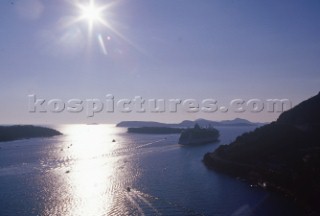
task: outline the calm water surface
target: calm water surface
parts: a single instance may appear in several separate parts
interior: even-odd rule
[[[205,153],[231,141],[238,135],[246,131],[253,130],[253,127],[218,127],[221,134],[220,142],[196,147],[184,147],[177,144],[178,135],[152,135],[128,134],[124,128],[117,128],[112,125],[62,125],[54,127],[65,134],[63,136],[15,141],[11,142],[0,143],[0,215],[14,216],[47,215],[81,216],[124,215],[180,215],[245,216],[249,215],[268,216],[289,216],[300,215],[294,204],[281,197],[258,188],[252,188],[246,183],[208,169],[201,162],[202,158]]]

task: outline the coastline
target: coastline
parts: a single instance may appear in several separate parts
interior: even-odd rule
[[[310,201],[309,197],[306,197],[302,194],[298,194],[293,190],[286,186],[285,182],[282,184],[276,183],[280,181],[285,177],[281,173],[277,173],[273,171],[264,169],[256,165],[247,164],[223,159],[215,153],[206,153],[204,156],[202,161],[207,168],[218,172],[223,173],[233,178],[240,179],[240,180],[248,183],[252,187],[259,187],[264,189],[267,191],[274,192],[286,198],[291,200],[304,210],[304,215],[309,216],[319,215],[320,210],[309,202]]]

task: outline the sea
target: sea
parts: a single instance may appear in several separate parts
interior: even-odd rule
[[[183,215],[234,216],[289,216],[302,215],[301,211],[294,202],[281,195],[250,184],[242,180],[208,169],[202,162],[203,155],[215,149],[220,145],[227,144],[234,140],[238,135],[255,129],[255,127],[233,126],[216,128],[220,131],[220,142],[197,146],[183,146],[178,144],[179,134],[161,135],[127,133],[126,128],[119,128],[114,125],[99,125],[51,125],[50,127],[59,130],[64,135],[47,138],[36,138],[0,143],[0,216],[51,216],[55,215],[68,216],[151,215]]]

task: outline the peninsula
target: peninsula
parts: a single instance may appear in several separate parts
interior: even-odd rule
[[[15,125],[13,126],[0,126],[0,142],[11,141],[22,139],[32,138],[43,137],[50,137],[63,134],[58,131],[50,128],[28,125]]]

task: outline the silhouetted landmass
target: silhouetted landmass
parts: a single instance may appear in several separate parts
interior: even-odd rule
[[[212,153],[207,153],[204,157],[203,161],[209,167],[232,175],[241,177],[246,179],[253,183],[260,185],[269,189],[279,191],[295,199],[306,208],[308,214],[312,214],[319,215],[320,211],[320,112],[320,92],[319,94],[301,103],[292,109],[281,114],[277,121],[259,128],[253,131],[237,137],[235,141],[228,145],[222,145]]]
[[[263,123],[254,123],[244,119],[237,118],[233,120],[215,121],[214,121],[203,119],[198,119],[194,121],[187,120],[183,121],[180,123],[171,123],[173,124],[168,123],[164,123],[149,121],[125,121],[121,122],[116,125],[118,127],[126,127],[130,128],[143,127],[166,127],[185,128],[192,127],[196,124],[197,124],[202,127],[204,127],[208,125],[215,126],[260,126],[265,124]]]
[[[16,125],[14,126],[0,126],[0,142],[17,140],[22,139],[30,138],[43,137],[50,137],[58,135],[62,135],[61,134],[60,132],[53,129],[43,127],[28,125]]]
[[[203,128],[202,128],[197,124],[195,124],[194,128],[190,128],[183,131],[180,136],[179,140],[179,144],[186,145],[196,145],[210,143],[218,141],[219,133],[220,132],[216,129],[211,127]]]
[[[134,133],[151,134],[171,134],[180,133],[184,130],[180,128],[161,127],[141,127],[139,128],[129,128],[126,130],[130,133]]]

